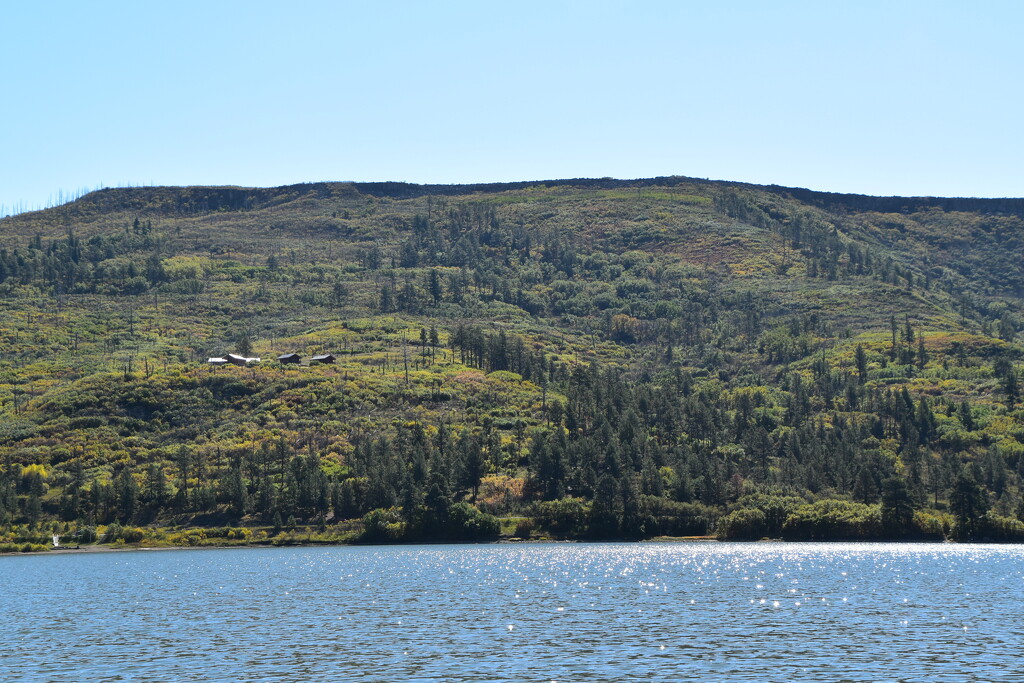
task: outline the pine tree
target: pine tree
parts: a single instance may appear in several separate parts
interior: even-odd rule
[[[867,379],[867,367],[868,363],[866,353],[862,345],[858,344],[855,350],[855,362],[858,375],[858,379],[859,383],[864,384]]]
[[[899,477],[891,477],[884,480],[882,485],[881,506],[881,517],[883,527],[887,534],[896,537],[902,537],[912,529],[914,509],[912,500],[905,480]]]
[[[1013,409],[1019,401],[1019,388],[1016,370],[1011,368],[1006,375],[1003,384],[1003,390],[1007,407]]]
[[[970,540],[976,538],[983,529],[983,518],[989,508],[989,502],[987,494],[983,488],[975,479],[969,468],[964,467],[954,481],[952,490],[950,494],[950,507],[955,519],[955,533],[958,540]]]

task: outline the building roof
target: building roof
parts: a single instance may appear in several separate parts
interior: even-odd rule
[[[230,353],[223,356],[227,361],[236,364],[242,364],[259,363],[261,359],[257,357],[246,357]]]

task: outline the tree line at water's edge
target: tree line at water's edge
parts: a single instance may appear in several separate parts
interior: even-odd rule
[[[1019,216],[923,208],[894,213],[830,211],[779,193],[732,186],[675,184],[628,187],[525,186],[464,196],[381,198],[346,187],[316,198],[297,191],[266,207],[193,208],[179,215],[133,203],[131,216],[87,202],[5,221],[5,229],[24,240],[0,251],[1,338],[0,377],[0,549],[41,548],[54,532],[69,541],[171,544],[336,541],[492,540],[500,537],[610,539],[716,535],[720,538],[1024,540],[1024,426],[1017,372],[1021,269],[1014,256]],[[272,362],[249,368],[207,368],[200,360],[228,349],[274,357],[278,351],[333,352],[340,362],[332,366],[291,368]]]

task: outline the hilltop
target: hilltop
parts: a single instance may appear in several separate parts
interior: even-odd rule
[[[609,538],[713,534],[726,538],[1024,538],[1024,421],[1018,387],[1024,260],[1024,199],[870,197],[675,177],[637,180],[583,179],[498,184],[314,183],[275,188],[155,187],[98,190],[61,207],[0,219],[0,523],[0,544],[39,543],[43,530],[153,543],[319,539],[487,539],[501,535]],[[205,360],[231,351],[264,359],[258,366],[213,368]],[[307,359],[300,367],[271,360],[287,352]],[[307,366],[315,353],[332,353],[337,363]]]

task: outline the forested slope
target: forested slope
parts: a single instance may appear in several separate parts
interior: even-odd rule
[[[170,543],[306,539],[484,539],[504,535],[609,538],[718,534],[722,537],[1024,539],[1024,427],[1017,373],[1024,267],[1024,200],[864,197],[678,178],[580,180],[464,186],[328,183],[272,188],[142,188],[101,190],[62,207],[0,219],[0,544],[39,542],[43,531]],[[272,360],[288,352],[334,354],[336,364],[293,367]],[[209,367],[206,358],[232,351],[264,359],[253,367]]]

